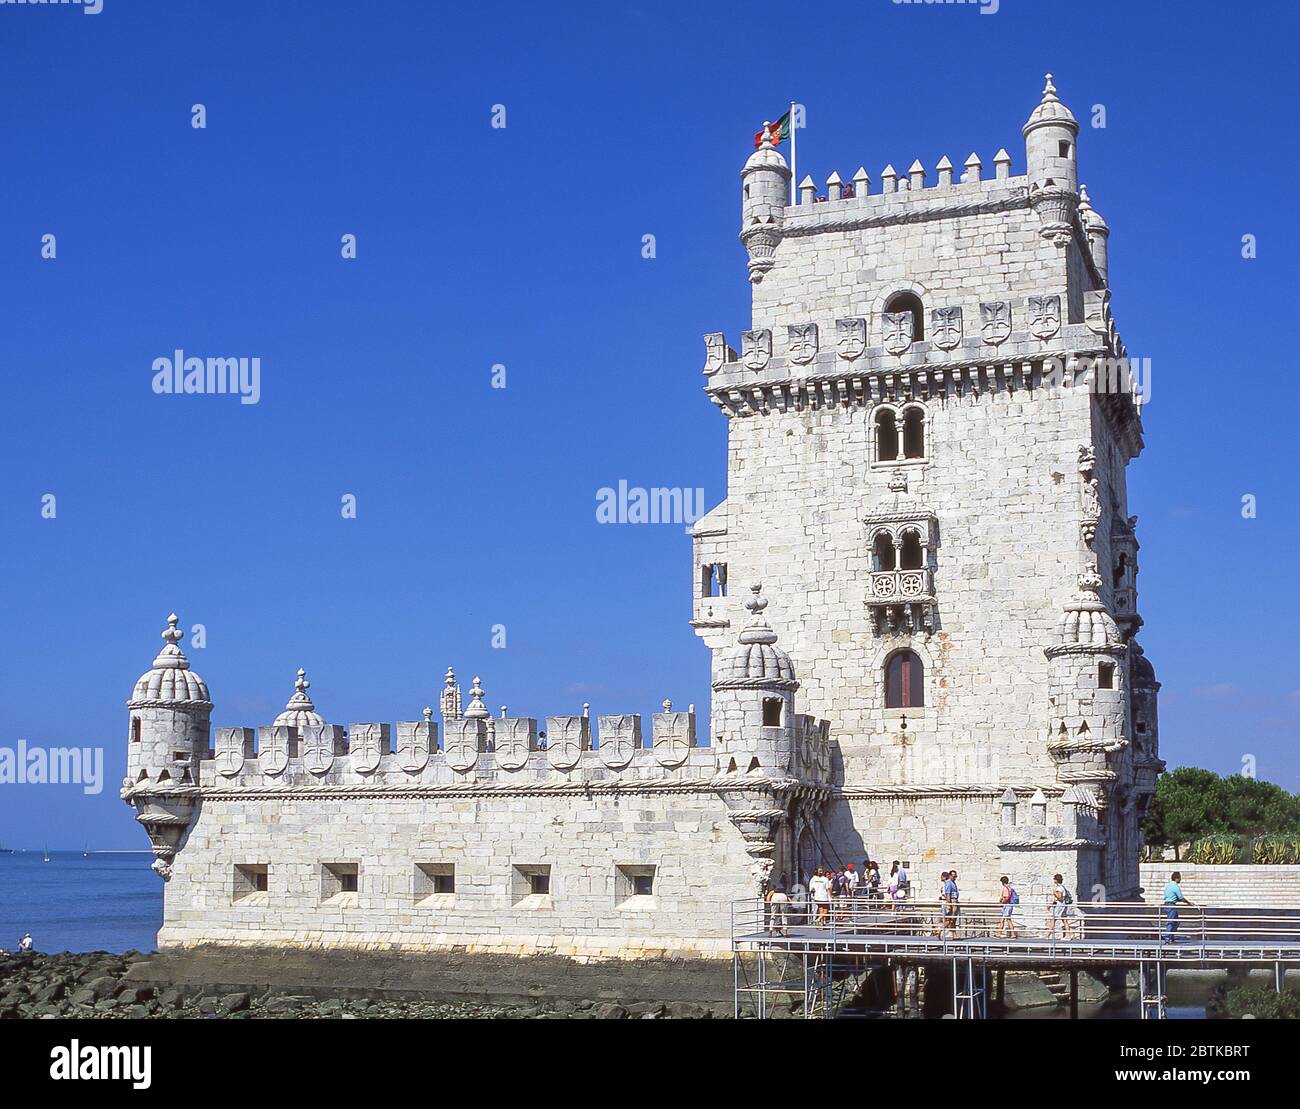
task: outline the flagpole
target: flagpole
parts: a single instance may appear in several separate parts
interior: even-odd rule
[[[790,107],[791,151],[791,170],[790,205],[794,206],[796,201],[797,175],[796,127],[795,102],[791,101]]]

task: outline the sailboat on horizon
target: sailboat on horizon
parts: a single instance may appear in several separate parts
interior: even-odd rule
[[[50,857],[47,846],[43,850],[43,862],[48,863],[50,862]]]

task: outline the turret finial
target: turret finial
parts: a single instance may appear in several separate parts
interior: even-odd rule
[[[1056,90],[1052,79],[1052,75],[1050,72],[1045,75],[1045,85],[1042,96],[1044,101],[1057,99]]]
[[[774,644],[777,640],[777,636],[762,613],[768,604],[768,599],[761,595],[762,583],[757,581],[750,586],[752,597],[744,603],[751,615],[750,619],[739,635],[739,641],[743,644]]]
[[[179,619],[176,613],[172,611],[167,618],[167,626],[160,634],[166,643],[153,662],[155,668],[189,669],[189,661],[178,644],[184,634],[178,626]]]
[[[481,678],[475,675],[470,692],[471,702],[464,712],[465,718],[470,719],[478,718],[489,719],[491,714],[484,703],[483,698],[485,692],[481,686]]]

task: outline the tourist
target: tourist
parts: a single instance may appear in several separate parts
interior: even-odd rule
[[[950,932],[953,939],[958,939],[957,922],[959,907],[959,891],[957,883],[957,870],[950,870],[942,888],[943,916],[943,931]]]
[[[1165,924],[1162,942],[1172,944],[1176,942],[1174,933],[1178,930],[1179,909],[1178,904],[1192,904],[1183,894],[1181,888],[1181,872],[1172,872],[1170,881],[1165,885],[1163,897]]]
[[[824,922],[829,922],[831,895],[831,884],[823,868],[818,866],[808,885],[811,899],[815,907],[815,914],[814,925],[820,925]]]
[[[33,952],[33,941],[30,932],[25,932],[18,942],[18,953],[27,954]]]
[[[785,891],[785,886],[783,882],[778,882],[775,887],[769,894],[768,898],[769,914],[768,931],[769,935],[788,936],[788,907],[791,901]]]
[[[908,863],[904,861],[898,865],[897,877],[898,883],[898,900],[907,900],[910,896],[910,879],[907,867]]]
[[[999,898],[999,903],[1001,907],[1001,917],[998,928],[998,936],[1005,934],[1011,939],[1017,939],[1018,935],[1013,917],[1014,908],[1019,902],[1019,896],[1016,890],[1011,886],[1008,876],[1003,875],[1000,879],[1001,887]]]
[[[1073,908],[1073,897],[1064,885],[1063,877],[1060,873],[1053,875],[1053,885],[1049,893],[1050,924],[1049,938],[1055,938],[1058,920],[1061,925],[1063,939],[1071,939]]]
[[[867,895],[870,905],[874,908],[878,907],[881,899],[881,876],[876,861],[871,861],[866,864],[868,868],[868,879],[864,884],[867,889]]]
[[[843,878],[846,896],[856,896],[859,884],[859,877],[855,870],[854,864],[850,862],[846,866]]]

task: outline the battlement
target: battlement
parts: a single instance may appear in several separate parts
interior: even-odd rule
[[[787,234],[812,233],[826,225],[847,220],[855,224],[862,221],[903,222],[954,214],[947,209],[979,200],[993,200],[997,208],[1028,207],[1029,180],[1027,175],[1011,176],[1012,159],[1005,149],[999,149],[993,159],[994,177],[984,177],[982,160],[974,152],[965,160],[965,168],[958,173],[946,155],[936,164],[934,181],[927,182],[927,171],[918,158],[902,175],[889,163],[880,173],[877,192],[872,192],[872,177],[862,165],[846,183],[836,170],[828,175],[821,195],[811,174],[804,176],[798,185],[796,204],[784,211]]]
[[[432,719],[386,723],[322,724],[216,728],[213,747],[200,757],[197,784],[175,778],[151,779],[147,774],[125,784],[124,794],[181,791],[197,786],[199,792],[270,788],[288,791],[326,789],[398,791],[411,788],[542,788],[587,783],[657,786],[708,782],[727,771],[724,752],[697,744],[695,706],[676,712],[666,700],[663,711],[652,715],[650,746],[644,744],[641,714],[601,714],[594,729],[586,705],[582,714],[545,717],[543,731],[537,718],[466,716],[444,720],[445,735]],[[800,757],[793,768],[795,777],[812,782],[827,783],[830,763],[828,723],[800,717]]]

